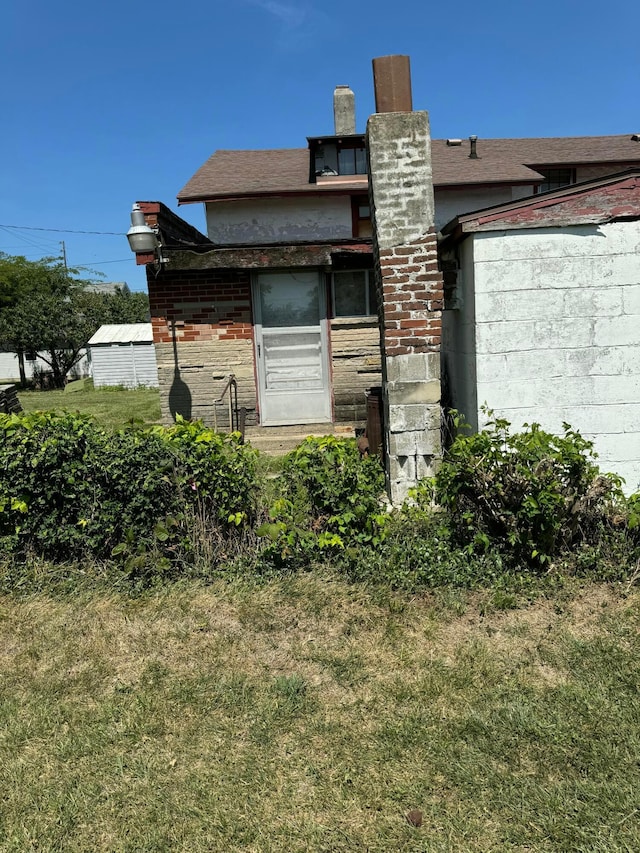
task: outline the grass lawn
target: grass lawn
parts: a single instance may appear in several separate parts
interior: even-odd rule
[[[102,426],[114,429],[120,428],[133,418],[139,419],[146,424],[160,423],[160,412],[159,393],[157,389],[142,388],[133,390],[119,389],[93,389],[91,384],[78,390],[73,389],[76,383],[70,383],[66,390],[19,392],[19,398],[24,411],[64,411],[79,412],[93,415]]]
[[[512,611],[493,611],[481,595],[445,593],[417,598],[390,595],[313,574],[255,585],[231,581],[208,587],[184,584],[134,598],[94,592],[65,597],[0,597],[0,750],[3,781],[0,808],[0,851],[81,853],[104,851],[206,851],[427,853],[477,851],[639,851],[640,842],[640,591],[624,594],[596,584]],[[422,811],[422,826],[412,826],[404,817],[412,808]]]

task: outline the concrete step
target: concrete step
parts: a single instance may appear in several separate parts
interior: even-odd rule
[[[355,427],[351,424],[311,424],[279,427],[250,427],[245,430],[245,443],[269,455],[277,456],[286,454],[296,447],[309,436],[320,437],[331,435],[338,437],[355,437]]]

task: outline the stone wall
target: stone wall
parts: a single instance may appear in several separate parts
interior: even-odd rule
[[[331,319],[330,326],[332,382],[334,402],[334,419],[339,422],[352,422],[362,426],[366,420],[366,391],[373,386],[380,386],[381,380],[380,334],[377,320],[369,318]]]

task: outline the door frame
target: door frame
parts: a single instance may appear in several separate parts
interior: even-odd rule
[[[327,276],[321,268],[299,267],[301,268],[270,268],[253,271],[251,275],[251,293],[253,317],[254,360],[255,366],[257,401],[260,425],[269,426],[282,426],[312,423],[333,423],[333,394],[329,345],[328,295],[327,286]],[[298,272],[316,274],[318,281],[319,318],[319,327],[320,334],[321,358],[324,386],[323,393],[326,417],[269,417],[266,396],[266,382],[260,292],[260,275],[290,275]],[[307,326],[285,328],[310,329]]]

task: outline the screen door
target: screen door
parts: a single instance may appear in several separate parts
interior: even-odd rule
[[[255,338],[258,369],[261,425],[299,424],[330,421],[331,416],[326,335],[326,302],[323,277],[316,271],[257,273],[254,284]]]

